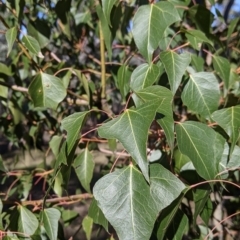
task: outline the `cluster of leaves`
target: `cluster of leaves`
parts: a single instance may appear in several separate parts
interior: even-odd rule
[[[32,149],[40,148],[44,155],[36,165],[32,159],[30,167],[11,165],[6,171],[6,159],[1,160],[1,185],[5,186],[0,203],[0,231],[4,239],[46,239],[64,239],[62,228],[79,216],[76,212],[60,206],[89,199],[91,205],[76,234],[83,227],[87,240],[91,238],[93,224],[101,225],[109,234],[111,239],[180,239],[184,236],[191,239],[213,238],[213,233],[208,227],[215,227],[213,216],[217,204],[223,204],[221,199],[227,189],[235,200],[240,179],[238,174],[240,150],[239,144],[240,112],[239,97],[240,93],[239,64],[239,17],[232,20],[222,29],[212,27],[213,15],[209,9],[214,2],[199,4],[189,0],[147,1],[128,1],[106,0],[98,1],[64,0],[58,1],[17,0],[13,1],[1,1],[1,25],[8,49],[5,61],[0,64],[0,126],[3,138],[8,140],[13,147],[32,153]],[[101,150],[102,142],[108,142],[109,149],[103,150],[113,156],[99,173],[103,176],[93,185],[96,172],[93,150]],[[69,196],[72,171],[76,174],[80,187],[75,187],[73,194]],[[43,182],[41,194],[33,195],[39,181]],[[52,161],[46,161],[51,151]],[[219,20],[225,20],[218,11]],[[127,153],[119,152],[119,147],[124,149]]]

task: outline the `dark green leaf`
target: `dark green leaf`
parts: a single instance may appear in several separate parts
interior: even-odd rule
[[[97,182],[93,190],[94,196],[99,206],[108,220],[117,232],[119,239],[129,240],[136,239],[149,239],[158,213],[158,210],[154,201],[151,195],[149,186],[140,171],[132,165],[131,165],[123,169],[114,171],[114,172],[106,175]]]
[[[124,64],[118,69],[117,76],[117,84],[123,99],[125,98],[129,91],[130,86],[129,88],[130,82],[131,72],[128,67],[128,66]]]
[[[188,218],[179,208],[171,223],[167,230],[167,234],[168,239],[174,240],[178,240],[182,239],[184,234],[187,233],[188,227]]]
[[[106,18],[109,25],[111,26],[110,15],[111,15],[111,11],[113,7],[117,1],[118,0],[102,0],[102,4],[103,12]]]
[[[212,129],[204,124],[198,122],[189,121],[177,124],[176,129],[177,140],[179,149],[182,153],[188,156],[191,160],[199,175],[203,178],[207,180],[215,179],[218,172],[218,166],[221,159],[221,155],[223,151],[225,142],[223,138]]]
[[[76,142],[80,137],[80,132],[82,128],[86,115],[87,117],[88,112],[77,112],[79,113],[75,113],[65,118],[61,121],[62,127],[63,129],[67,131],[67,140],[66,138],[67,146],[67,154],[70,154]]]
[[[95,164],[94,163],[92,154],[91,154],[87,148],[85,148],[83,152],[78,155],[74,161],[74,168],[77,176],[80,182],[86,191],[91,192],[90,187],[90,183],[92,179],[94,167]]]
[[[130,86],[133,91],[137,91],[145,88],[150,86],[155,82],[157,81],[160,76],[161,71],[161,67],[155,64],[150,64],[144,63],[146,64],[142,64],[135,69],[132,74],[131,79]]]
[[[218,123],[226,132],[230,138],[232,144],[231,151],[231,153],[234,147],[234,146],[239,138],[240,120],[239,122],[240,116],[240,106],[238,105],[239,106],[234,106],[229,108],[225,108],[220,110],[215,111],[212,115],[212,119]]]
[[[161,211],[159,218],[160,222],[157,222],[157,239],[159,240],[163,240],[165,236],[167,230],[174,218],[178,210],[179,206],[181,203],[182,199],[184,196],[182,193],[178,198],[173,201],[170,205]]]
[[[34,107],[48,107],[54,109],[56,109],[59,103],[65,98],[66,94],[66,90],[61,80],[62,79],[60,79],[54,76],[41,72],[35,76],[30,85],[28,91],[34,104]]]
[[[229,86],[229,82],[230,76],[231,67],[228,59],[224,58],[225,57],[217,56],[213,55],[213,65],[216,72],[222,80],[223,80],[225,89],[228,90]]]
[[[136,92],[133,96],[135,103],[137,106],[144,102],[154,101],[159,104],[158,105],[157,112],[162,114],[165,117],[156,120],[160,124],[164,131],[170,147],[172,151],[173,150],[174,144],[174,123],[172,109],[172,100],[173,96],[171,92],[171,91],[164,87],[158,86],[152,86],[145,88]]]
[[[154,200],[157,207],[158,211],[160,211],[169,205],[176,199],[177,199],[181,192],[185,189],[185,185],[174,175],[169,171],[159,164],[151,164],[150,167],[150,188],[151,194]]]
[[[190,74],[190,78],[183,91],[182,96],[183,103],[192,111],[195,113],[202,115],[204,117],[208,118],[210,117],[212,112],[216,110],[217,110],[220,98],[220,93],[218,81],[214,75],[214,74],[206,72],[198,72],[200,73],[196,73]]]
[[[160,58],[164,65],[168,78],[173,95],[175,94],[181,82],[183,74],[190,63],[191,59],[190,54],[186,53],[181,54],[179,55],[176,53],[172,51],[165,51],[160,54]]]
[[[174,155],[173,153],[174,161],[174,169],[177,174],[179,174],[180,173],[182,168],[186,163],[190,162],[190,159],[185,155],[180,152],[179,149],[175,149],[177,150],[174,150]]]
[[[154,51],[158,46],[161,39],[163,38],[164,32],[168,26],[177,21],[180,20],[178,13],[173,4],[169,2],[162,1],[154,4],[145,5],[141,6],[136,13],[133,20],[133,27],[132,31],[135,42],[140,52],[149,63],[150,63],[152,59],[152,55]]]
[[[17,26],[13,27],[7,30],[5,34],[6,40],[7,40],[8,48],[7,56],[9,55],[12,49],[12,48],[17,36],[17,27],[15,27]]]
[[[108,230],[108,222],[104,215],[102,211],[98,206],[96,201],[93,197],[93,199],[89,208],[88,215],[92,218],[94,223],[99,224],[104,227],[107,232]]]
[[[136,108],[127,109],[123,114],[107,123],[103,124],[98,130],[99,136],[110,139],[115,138],[119,140],[123,145],[124,147],[130,154],[139,166],[145,177],[147,181],[149,181],[148,166],[146,151],[146,146],[148,134],[148,130],[155,116],[159,103],[157,102],[148,102]]]

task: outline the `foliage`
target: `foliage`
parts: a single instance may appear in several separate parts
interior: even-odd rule
[[[225,23],[224,28],[211,26],[214,19],[208,1],[198,4],[189,0],[147,1],[126,1],[106,0],[98,1],[64,0],[58,1],[52,0],[40,1],[36,0],[10,1],[0,0],[1,33],[7,47],[0,64],[0,139],[2,157],[0,163],[1,178],[0,223],[0,236],[4,239],[63,239],[67,236],[83,239],[99,239],[101,234],[110,239],[213,239],[214,233],[222,236],[239,225],[238,208],[240,152],[239,145],[240,115],[239,98],[240,94],[239,61],[239,17]],[[227,215],[215,221],[218,206],[225,206]],[[236,202],[235,209],[228,213],[227,200],[222,202],[227,193],[230,200]],[[66,230],[77,218],[79,222],[76,230],[67,235]],[[81,216],[75,206],[83,206],[88,213]],[[233,218],[231,226],[225,224],[226,217]],[[218,12],[218,18],[224,22],[224,17]],[[17,153],[8,160],[10,152]],[[102,232],[96,232],[96,228],[101,228]],[[8,144],[4,154],[4,145]],[[25,157],[21,160],[21,151]],[[102,159],[97,160],[101,153]]]

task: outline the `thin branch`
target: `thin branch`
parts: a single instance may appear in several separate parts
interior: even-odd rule
[[[50,199],[46,199],[45,203],[59,203],[65,201],[67,201],[66,202],[79,200],[79,201],[87,199],[91,199],[93,196],[94,195],[87,193],[83,193],[85,194],[79,194],[70,196],[60,197]],[[39,206],[43,204],[44,200],[45,199],[40,199],[42,200],[32,200],[16,201],[2,200],[3,204],[8,205],[16,204],[20,204],[25,206],[28,205]]]

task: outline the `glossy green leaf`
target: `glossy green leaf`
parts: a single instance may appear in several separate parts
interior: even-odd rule
[[[221,159],[221,155],[223,152],[225,140],[218,134],[212,129],[204,124],[198,122],[189,121],[177,124],[176,129],[176,133],[179,150],[184,154],[189,157],[197,171],[199,175],[203,178],[207,180],[215,179],[218,172],[218,166]]]
[[[176,53],[172,51],[167,51],[160,53],[160,58],[162,62],[164,65],[166,72],[167,73],[169,82],[173,95],[175,94],[181,82],[183,74],[184,74],[186,69],[190,63],[191,59],[190,54],[186,53],[181,54],[179,55]]]
[[[183,92],[182,93],[182,97],[183,103],[187,106],[189,110],[193,111],[193,112],[201,115],[204,117],[209,118],[212,112],[216,111],[217,110],[220,98],[220,93],[218,81],[214,75],[214,74],[206,72],[198,72],[200,73],[195,73],[191,74],[188,82],[184,88]]]
[[[169,205],[176,199],[178,198],[178,197],[185,188],[185,185],[174,175],[169,171],[159,164],[151,164],[150,167],[150,188],[151,194],[154,200],[157,207],[158,211],[160,211]]]
[[[29,210],[26,207],[20,206],[18,208],[19,213],[18,224],[18,231],[27,235],[33,235],[34,233],[38,227],[39,223],[35,215]]]
[[[96,201],[95,198],[93,198],[90,206],[88,211],[88,215],[92,218],[94,223],[98,224],[104,227],[107,232],[108,230],[108,222],[104,215],[102,211],[98,206]]]
[[[155,116],[159,103],[157,102],[148,102],[136,108],[127,109],[123,114],[116,118],[102,125],[98,130],[100,137],[111,139],[114,138],[118,139],[123,145],[124,147],[130,154],[139,166],[145,177],[147,181],[149,181],[148,166],[146,151],[146,146],[148,134],[148,130]]]
[[[107,49],[108,54],[108,58],[111,59],[112,57],[112,39],[111,32],[109,28],[107,20],[100,5],[98,4],[95,6],[97,14],[100,20],[101,27],[100,27],[103,34],[105,45]]]
[[[209,224],[209,221],[213,213],[213,209],[214,210],[212,202],[210,198],[209,197],[205,205],[200,214],[201,219],[203,220],[206,226],[210,225]]]
[[[61,121],[62,128],[67,131],[67,140],[66,138],[67,146],[67,154],[69,154],[72,150],[77,140],[79,140],[80,136],[80,132],[82,128],[84,121],[88,113],[89,112],[77,112],[79,113],[75,113],[65,118]]]
[[[9,56],[10,52],[11,52],[12,48],[17,36],[17,27],[15,27],[17,26],[13,27],[7,30],[5,34],[6,40],[7,40],[8,48],[7,56]]]
[[[32,81],[29,87],[28,92],[34,104],[34,107],[40,107],[56,109],[59,103],[65,98],[66,94],[66,90],[61,80],[55,76],[40,72],[35,77]]]
[[[157,81],[160,76],[161,70],[161,66],[155,65],[157,64],[150,64],[144,63],[137,67],[133,72],[131,76],[130,88],[134,91],[137,91],[150,86],[155,82]]]
[[[223,128],[230,138],[232,144],[231,151],[233,150],[234,146],[239,138],[240,130],[240,105],[239,105],[228,108],[226,108],[219,110],[215,111],[212,115],[212,119],[215,121]]]
[[[110,15],[111,15],[111,11],[113,7],[117,1],[118,0],[102,0],[102,6],[103,12],[106,18],[109,25],[111,26]]]
[[[54,208],[46,208],[48,209],[44,209],[41,213],[42,215],[43,225],[50,240],[55,240],[57,239],[58,231],[58,222],[60,218],[61,214],[60,214],[59,210],[58,210]]]
[[[157,112],[163,115],[163,117],[155,120],[157,120],[157,121],[163,129],[165,133],[168,143],[171,149],[172,150],[173,150],[174,144],[174,123],[172,109],[172,102],[173,96],[171,92],[171,91],[164,87],[158,86],[151,86],[138,91],[133,96],[136,105],[138,106],[143,102],[148,102],[154,100],[158,105]]]
[[[120,240],[149,239],[158,213],[158,210],[154,201],[151,196],[150,189],[141,172],[137,168],[131,165],[123,169],[118,170],[106,175],[97,182],[93,189],[94,196],[99,206],[108,220],[115,229]]]
[[[187,233],[188,229],[188,218],[179,208],[171,223],[167,230],[166,236],[169,238],[167,239],[176,240],[182,239],[184,234]]]
[[[236,145],[235,146],[231,155],[230,158],[229,162],[227,164],[227,168],[233,170],[239,168],[240,164],[240,147]]]
[[[129,90],[130,86],[129,88],[130,82],[131,72],[128,67],[128,66],[124,64],[118,69],[117,76],[117,84],[123,99],[124,99],[127,94],[128,94]]]
[[[231,67],[228,59],[224,58],[225,57],[217,56],[213,55],[213,65],[216,72],[222,80],[223,80],[225,89],[227,89],[227,91],[229,87],[229,83]]]
[[[41,52],[40,46],[37,40],[34,38],[28,35],[24,35],[22,39],[22,43],[23,42],[25,46],[29,51],[30,52],[36,55],[41,58],[43,58],[43,56]]]
[[[87,148],[85,148],[83,152],[78,155],[74,161],[74,168],[77,176],[80,182],[86,191],[91,192],[90,187],[90,183],[92,179],[94,167],[95,164],[94,163],[92,154],[91,154]]]
[[[90,240],[91,238],[92,229],[93,225],[93,219],[91,217],[87,216],[85,216],[82,222],[82,226],[87,238],[87,240]]]
[[[153,53],[156,49],[161,39],[163,38],[164,32],[168,26],[181,19],[180,18],[177,11],[172,3],[168,2],[162,2],[162,1],[154,4],[144,5],[139,8],[134,17],[133,22],[133,27],[132,31],[135,42],[140,52],[148,62],[151,62]]]

